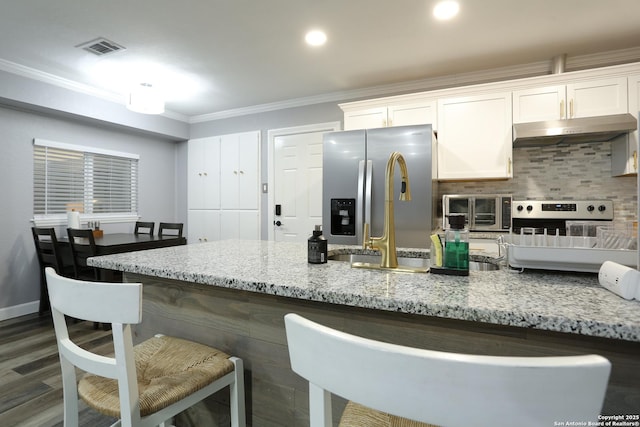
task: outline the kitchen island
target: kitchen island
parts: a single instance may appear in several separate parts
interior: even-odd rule
[[[382,271],[351,268],[349,262],[335,261],[318,265],[307,264],[306,244],[259,241],[219,241],[200,244],[92,258],[90,264],[98,267],[123,271],[127,281],[144,282],[144,321],[136,330],[138,340],[159,332],[199,340],[245,359],[248,372],[248,408],[253,425],[303,425],[307,415],[307,384],[289,370],[283,315],[294,311],[319,322],[355,334],[396,343],[437,350],[486,354],[531,356],[597,353],[609,358],[614,365],[603,413],[614,415],[623,413],[636,414],[640,411],[640,302],[622,299],[598,285],[597,275],[526,271],[520,274],[504,269],[497,271],[472,271],[468,277],[393,273]],[[330,246],[330,254],[363,253],[358,247]],[[424,250],[407,250],[398,252],[407,256],[425,256]],[[216,411],[211,407],[198,413],[210,417]]]

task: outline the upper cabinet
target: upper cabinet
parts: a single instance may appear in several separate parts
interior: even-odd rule
[[[611,159],[612,175],[617,176],[634,175],[638,173],[638,160],[639,132],[637,130],[621,136],[612,141],[611,152]],[[634,75],[628,77],[628,112],[638,119],[640,107],[640,74]]]
[[[424,124],[432,124],[435,131],[437,119],[435,100],[416,100],[415,102],[370,104],[354,103],[341,105],[344,111],[344,130],[367,129],[385,127]]]
[[[425,92],[340,104],[344,114],[344,130],[431,123],[438,136],[438,180],[475,180],[512,178],[512,146],[513,124],[630,113],[637,117],[640,109],[640,64],[625,64],[616,66],[459,87],[441,89]],[[612,141],[612,172],[614,176],[636,174],[638,167],[638,131]]]
[[[247,132],[238,134],[224,135],[221,139],[221,160],[220,164],[221,186],[221,208],[226,209],[255,210],[259,209],[259,153],[259,140],[260,136],[258,132]]]
[[[350,111],[345,111],[344,116],[344,130],[351,130],[387,127],[388,120],[387,107],[385,106],[379,106],[377,107],[367,108]]]
[[[241,238],[260,239],[260,131],[254,131],[192,140],[188,141],[188,243],[206,242],[226,238]]]
[[[438,180],[504,179],[512,177],[512,115],[511,91],[490,94],[455,98],[438,99],[438,142],[437,146],[438,166]]]
[[[188,165],[187,169],[188,189],[188,209],[219,209],[220,205],[220,137],[205,138],[190,140],[188,144]]]
[[[627,95],[627,77],[614,77],[573,83],[565,85],[556,85],[513,91],[513,123],[524,123],[551,120],[608,115],[628,112]]]

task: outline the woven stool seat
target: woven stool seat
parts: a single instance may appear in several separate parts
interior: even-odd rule
[[[140,414],[144,417],[182,399],[228,373],[233,371],[234,367],[227,354],[211,347],[185,340],[167,336],[158,336],[150,339],[134,347],[140,399]],[[118,381],[91,374],[87,374],[79,381],[78,392],[81,398],[91,407],[102,413],[116,418],[120,418],[120,404],[118,394]]]
[[[349,401],[341,417],[339,427],[360,427],[364,426],[371,427],[438,427],[434,425],[411,420],[404,418],[390,415],[386,413],[369,408],[351,401]]]
[[[79,397],[91,408],[102,414],[120,419],[114,424],[126,427],[156,427],[171,424],[174,417],[219,391],[229,387],[230,427],[246,427],[244,384],[244,367],[242,359],[203,344],[160,334],[137,345],[133,345],[133,325],[142,323],[142,283],[111,283],[78,280],[59,276],[52,267],[46,267],[45,275],[48,288],[62,374],[65,426],[79,426]],[[102,355],[88,351],[79,345],[69,334],[66,317],[111,324],[113,355]],[[77,371],[85,372],[81,379],[77,381]],[[223,401],[218,407],[227,406]]]

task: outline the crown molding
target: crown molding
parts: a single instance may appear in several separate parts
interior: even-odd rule
[[[593,54],[576,56],[567,58],[567,70],[578,70],[615,65],[640,61],[640,46],[631,48]]]
[[[233,109],[191,117],[189,123],[197,123],[266,112],[330,102],[343,102],[349,100],[400,94],[418,91],[432,90],[469,84],[482,83],[506,79],[536,75],[540,73],[547,72],[549,67],[546,61],[532,64],[522,65],[440,77],[416,80],[351,90],[334,92],[313,96],[293,99]]]
[[[97,97],[113,102],[122,102],[122,96],[84,84],[67,79],[6,60],[0,58],[0,70],[8,72],[19,76],[53,85],[59,87]]]
[[[326,102],[345,102],[372,97],[376,97],[405,94],[416,91],[427,91],[454,87],[545,75],[550,74],[552,59],[519,65],[450,75],[345,91],[334,92],[316,96],[306,97],[233,109],[191,117],[189,123],[197,123],[211,121],[240,116],[311,105]],[[567,70],[587,69],[640,61],[640,47],[572,57],[567,57]]]
[[[415,80],[344,91],[340,91],[250,106],[193,116],[188,116],[172,111],[165,111],[162,116],[191,124],[299,107],[331,102],[344,102],[376,97],[404,94],[417,91],[425,91],[506,80],[545,75],[550,73],[552,59],[525,64]],[[124,103],[123,95],[103,90],[8,61],[0,59],[0,70],[117,103]],[[567,70],[579,70],[640,61],[640,47],[586,55],[567,57]]]

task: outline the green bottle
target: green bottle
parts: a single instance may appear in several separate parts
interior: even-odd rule
[[[452,214],[449,218],[450,229],[445,231],[444,266],[449,268],[468,271],[469,267],[469,231],[465,227],[465,214],[456,215]]]

